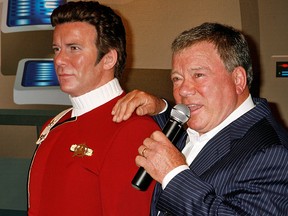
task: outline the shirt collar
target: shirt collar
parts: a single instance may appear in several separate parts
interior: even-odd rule
[[[222,122],[217,126],[211,130],[204,134],[203,133],[200,137],[199,133],[194,130],[190,128],[187,129],[188,137],[189,135],[189,140],[193,142],[194,141],[198,142],[199,141],[209,140],[225,127],[238,118],[253,108],[255,105],[252,99],[251,95],[249,95],[247,99],[235,110]]]

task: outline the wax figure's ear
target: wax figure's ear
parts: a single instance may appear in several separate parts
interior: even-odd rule
[[[117,51],[114,49],[111,50],[103,57],[104,69],[108,70],[113,68],[115,65],[117,61],[117,56],[118,58]]]
[[[234,80],[236,88],[237,95],[238,94],[242,94],[244,90],[247,86],[247,76],[246,72],[244,68],[239,66],[234,69],[232,73]]]

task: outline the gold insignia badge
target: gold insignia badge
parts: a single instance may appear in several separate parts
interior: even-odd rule
[[[89,148],[88,147],[87,145],[83,144],[73,144],[72,146],[71,144],[70,151],[74,152],[73,157],[75,156],[80,157],[88,156],[92,156],[93,152],[93,150]]]

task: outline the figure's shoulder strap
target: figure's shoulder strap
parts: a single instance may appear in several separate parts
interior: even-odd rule
[[[48,135],[52,127],[66,114],[71,110],[72,110],[72,106],[71,108],[69,108],[61,112],[53,118],[50,122],[45,128],[40,135],[37,141],[36,142],[37,145],[41,144],[46,138]]]

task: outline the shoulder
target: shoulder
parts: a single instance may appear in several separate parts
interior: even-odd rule
[[[131,117],[127,120],[120,123],[121,124],[123,128],[132,128],[134,129],[139,128],[137,129],[141,128],[144,130],[151,128],[149,129],[154,131],[155,130],[161,129],[151,116],[139,116],[135,113],[133,113]]]

